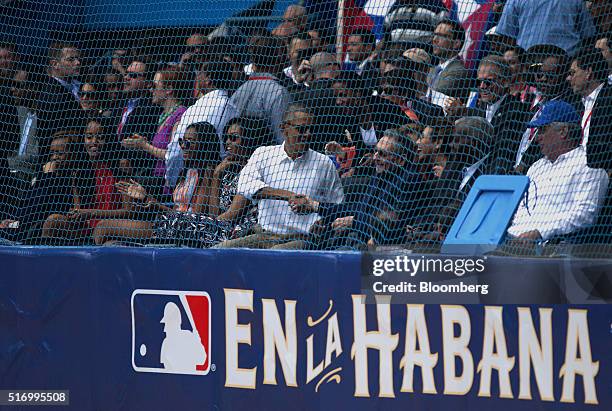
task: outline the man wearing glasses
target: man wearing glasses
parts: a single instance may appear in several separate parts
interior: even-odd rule
[[[467,107],[463,107],[463,103],[457,99],[452,99],[447,107],[447,112],[452,116],[477,116],[485,118],[493,127],[493,137],[491,145],[491,152],[489,161],[490,167],[489,174],[509,174],[513,172],[513,165],[525,126],[530,116],[528,104],[521,102],[520,98],[508,94],[508,90],[511,73],[509,65],[502,56],[489,55],[481,60],[477,72],[476,91],[472,93],[467,103]]]
[[[158,124],[158,120],[161,113],[161,107],[154,105],[151,98],[150,90],[152,85],[151,78],[152,74],[149,70],[148,64],[139,60],[133,60],[128,67],[124,76],[123,94],[124,100],[119,108],[115,113],[116,118],[119,118],[119,123],[117,129],[117,137],[119,141],[131,137],[136,134],[145,137],[146,140],[150,142],[155,134]],[[144,161],[145,156],[141,153],[134,151],[125,152],[126,157],[130,160],[131,166],[136,175],[140,175],[143,167],[145,167]]]
[[[448,96],[466,99],[469,92],[469,83],[470,75],[459,55],[465,39],[465,32],[463,28],[460,24],[449,19],[445,19],[436,26],[432,43],[434,56],[438,58],[438,65],[431,68],[427,78],[428,88],[427,97],[431,98],[434,91]]]
[[[530,103],[532,115],[531,121],[535,121],[541,114],[543,106],[550,101],[565,101],[573,105],[576,112],[581,110],[580,98],[573,93],[566,80],[569,64],[569,58],[567,54],[562,48],[548,44],[534,45],[527,51],[528,59],[531,63],[530,68],[531,82],[535,85],[537,90],[533,99]],[[514,169],[523,174],[539,157],[539,153],[535,144],[533,144],[536,130],[528,127],[524,132],[515,158]]]
[[[260,227],[256,229],[256,233],[245,237],[225,241],[219,244],[217,248],[254,248],[299,249],[308,248],[311,239],[309,233],[312,227],[320,217],[315,207],[309,207],[311,202],[340,204],[344,198],[342,186],[336,169],[329,157],[310,149],[312,114],[301,104],[290,104],[281,125],[285,140],[281,145],[261,147],[255,151],[240,174],[237,192],[258,205],[258,222]]]
[[[388,129],[377,143],[372,160],[375,172],[365,184],[365,188],[356,201],[334,204],[320,202],[307,197],[305,203],[292,202],[292,209],[297,212],[306,212],[316,210],[322,218],[316,228],[323,232],[319,246],[325,249],[347,249],[361,248],[368,243],[381,245],[402,244],[405,238],[405,227],[416,223],[423,207],[422,199],[421,179],[414,166],[416,147],[414,141],[419,137],[417,132],[412,130],[402,131],[395,129]]]

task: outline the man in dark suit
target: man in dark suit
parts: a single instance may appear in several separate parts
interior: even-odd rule
[[[582,97],[584,106],[581,116],[582,139],[581,143],[586,149],[587,165],[592,168],[600,168],[606,170],[608,174],[612,176],[612,86],[608,82],[608,70],[607,61],[597,48],[586,47],[576,55],[571,63],[568,80],[574,92]],[[586,241],[609,243],[611,238],[612,216],[612,191],[609,186],[607,195],[597,220],[584,234]]]
[[[462,49],[465,38],[465,31],[461,25],[449,19],[444,19],[436,26],[432,43],[433,49],[433,53],[438,59],[438,65],[432,67],[429,72],[427,79],[429,87],[427,96],[432,97],[432,90],[448,96],[466,99],[469,93],[470,79],[470,74],[459,55],[460,50]]]
[[[612,88],[607,81],[607,63],[602,54],[595,48],[588,47],[579,51],[572,61],[567,79],[571,86],[573,91],[582,98],[583,108],[581,115],[581,126],[583,135],[581,143],[587,150],[588,165],[593,168],[603,168],[609,171],[612,170],[612,146],[611,142],[612,126],[611,118],[612,104]]]
[[[487,119],[493,127],[493,139],[491,143],[490,152],[486,169],[489,174],[511,174],[514,170],[514,166],[522,135],[525,130],[526,124],[531,117],[528,104],[521,102],[520,98],[508,94],[509,81],[511,77],[510,67],[502,56],[489,55],[482,59],[478,67],[476,84],[478,92],[468,101],[465,110],[461,101],[457,100],[452,103],[448,110],[450,117],[463,116],[478,116]]]
[[[536,86],[536,91],[530,103],[530,108],[532,115],[529,121],[535,121],[541,113],[543,106],[550,101],[565,101],[573,105],[576,111],[580,111],[582,105],[578,96],[574,94],[565,79],[569,68],[569,56],[561,47],[549,44],[541,44],[530,47],[526,54],[529,67],[530,82]],[[524,131],[515,163],[515,170],[520,173],[525,173],[531,165],[541,157],[539,146],[535,144],[536,128],[528,128]]]
[[[369,93],[377,86],[379,71],[371,56],[376,46],[376,40],[375,36],[370,30],[364,29],[358,29],[351,32],[347,40],[347,59],[344,63],[344,68],[353,70],[359,75],[362,80],[364,89]]]
[[[54,43],[50,45],[49,56],[49,66],[48,77],[41,87],[38,108],[38,128],[39,158],[43,159],[47,157],[52,137],[57,131],[83,127],[84,113],[79,104],[79,95],[80,83],[78,79],[80,72],[80,52],[76,46],[66,43]]]
[[[117,137],[119,142],[136,134],[142,136],[150,143],[156,132],[161,111],[161,107],[153,104],[151,97],[151,86],[153,73],[150,69],[149,64],[140,60],[133,60],[128,67],[124,76],[123,101],[114,114],[119,120],[117,128]],[[153,162],[141,152],[125,150],[122,154],[123,160],[128,160],[130,167],[135,175],[140,176]]]

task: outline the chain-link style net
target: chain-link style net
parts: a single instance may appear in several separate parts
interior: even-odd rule
[[[158,245],[200,247],[239,247],[341,250],[387,245],[437,251],[479,175],[528,175],[531,184],[507,230],[505,251],[560,253],[559,245],[609,245],[612,237],[612,203],[610,194],[612,101],[611,3],[604,0],[307,0],[293,4],[288,1],[121,0],[41,1],[0,0],[0,238],[8,244],[83,245]]]

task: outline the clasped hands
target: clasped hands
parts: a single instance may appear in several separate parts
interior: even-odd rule
[[[317,212],[318,208],[318,202],[309,198],[308,196],[301,194],[294,194],[289,197],[288,202],[291,209],[294,213],[299,214],[308,214],[312,213]]]

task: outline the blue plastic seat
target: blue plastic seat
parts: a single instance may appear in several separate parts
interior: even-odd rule
[[[469,193],[451,227],[441,248],[441,253],[448,254],[477,255],[488,252],[493,250],[503,242],[506,231],[513,217],[524,194],[529,186],[529,178],[525,176],[513,176],[483,175],[478,178]]]

